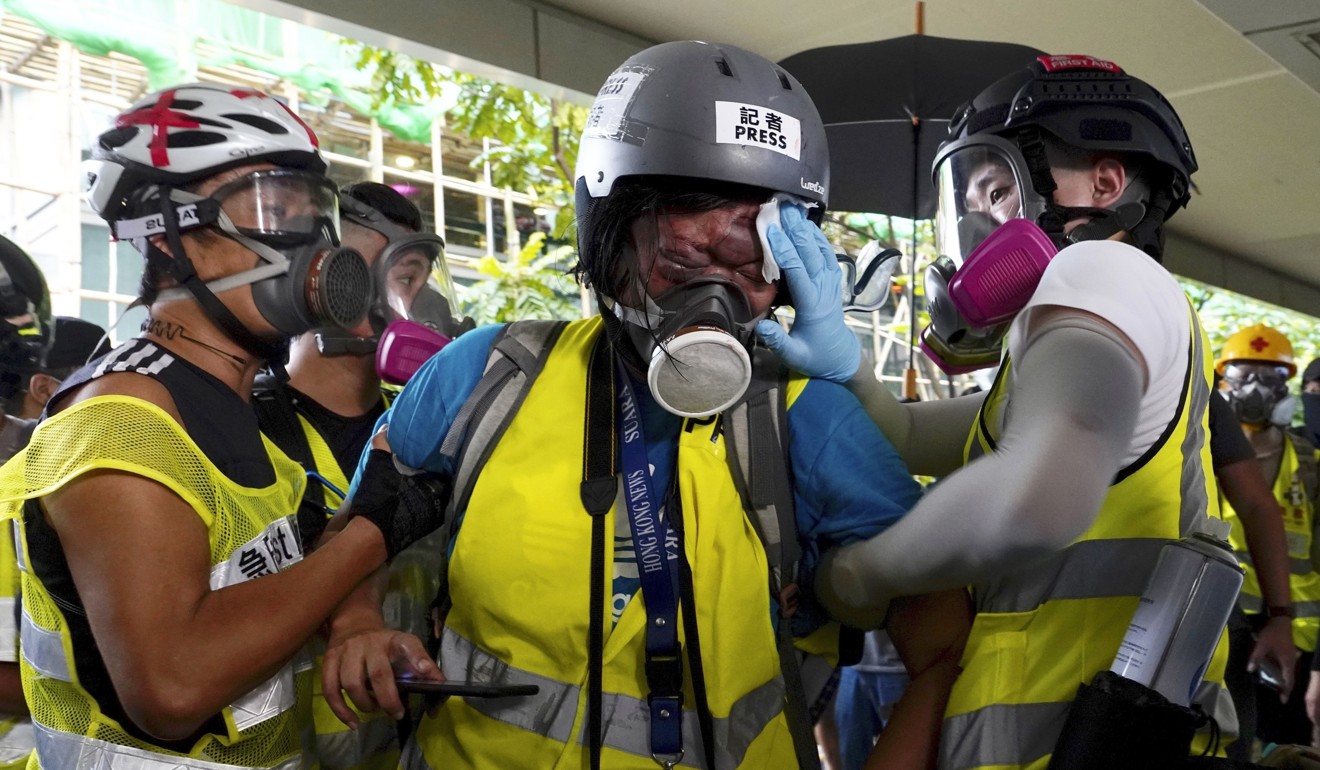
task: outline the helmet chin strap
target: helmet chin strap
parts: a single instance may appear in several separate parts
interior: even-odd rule
[[[147,258],[156,260],[185,289],[196,299],[211,319],[216,322],[223,332],[247,352],[255,357],[271,362],[279,362],[287,346],[262,339],[250,331],[198,276],[191,261],[187,256],[181,238],[171,188],[165,187],[160,190],[161,212],[166,240],[170,247],[173,257],[148,243]]]

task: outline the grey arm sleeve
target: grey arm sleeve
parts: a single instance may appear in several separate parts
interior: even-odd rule
[[[858,374],[847,385],[902,458],[911,473],[930,476],[945,476],[962,465],[964,444],[985,396],[983,393],[931,402],[900,403],[884,385],[867,373],[874,371],[871,362],[865,358]]]
[[[1063,548],[1092,525],[1132,440],[1142,394],[1143,369],[1136,351],[1111,326],[1082,318],[1055,323],[1035,336],[1018,360],[1012,405],[996,452],[977,459],[939,484],[905,517],[886,532],[870,540],[840,549],[830,568],[827,606],[848,622],[858,622],[860,607],[882,613],[889,597],[956,588],[1000,575]]]

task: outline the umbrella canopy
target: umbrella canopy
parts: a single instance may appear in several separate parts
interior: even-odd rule
[[[879,41],[811,49],[784,59],[780,64],[801,82],[814,101],[826,128],[831,163],[830,208],[837,210],[885,214],[911,219],[929,219],[935,215],[936,198],[930,175],[934,154],[946,137],[948,123],[958,107],[1003,76],[1028,66],[1042,52],[1023,45],[912,35]]]

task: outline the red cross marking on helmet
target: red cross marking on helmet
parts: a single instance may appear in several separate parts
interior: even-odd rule
[[[319,142],[314,133],[299,116],[294,113],[288,106],[279,100],[259,91],[248,89],[234,89],[229,92],[237,98],[242,99],[257,97],[269,98],[281,107],[297,124],[303,128],[313,146],[319,148]]]
[[[1269,347],[1269,342],[1260,336],[1258,336],[1251,340],[1250,345],[1256,352],[1260,352]]]
[[[124,127],[130,125],[150,125],[152,132],[152,137],[148,145],[150,151],[152,164],[157,167],[167,166],[169,162],[167,149],[168,129],[172,127],[183,128],[197,128],[201,125],[185,113],[172,109],[175,90],[171,89],[162,92],[153,106],[137,110],[118,116],[115,122],[117,127]]]

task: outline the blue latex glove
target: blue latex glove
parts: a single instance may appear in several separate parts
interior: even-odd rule
[[[818,227],[808,220],[803,209],[795,205],[780,205],[781,226],[771,224],[766,232],[772,254],[782,271],[791,295],[795,316],[791,331],[786,333],[778,323],[767,319],[757,323],[756,332],[765,346],[779,355],[788,367],[811,376],[845,384],[857,372],[861,359],[860,343],[855,335],[845,326],[840,291],[842,272],[833,248]]]

